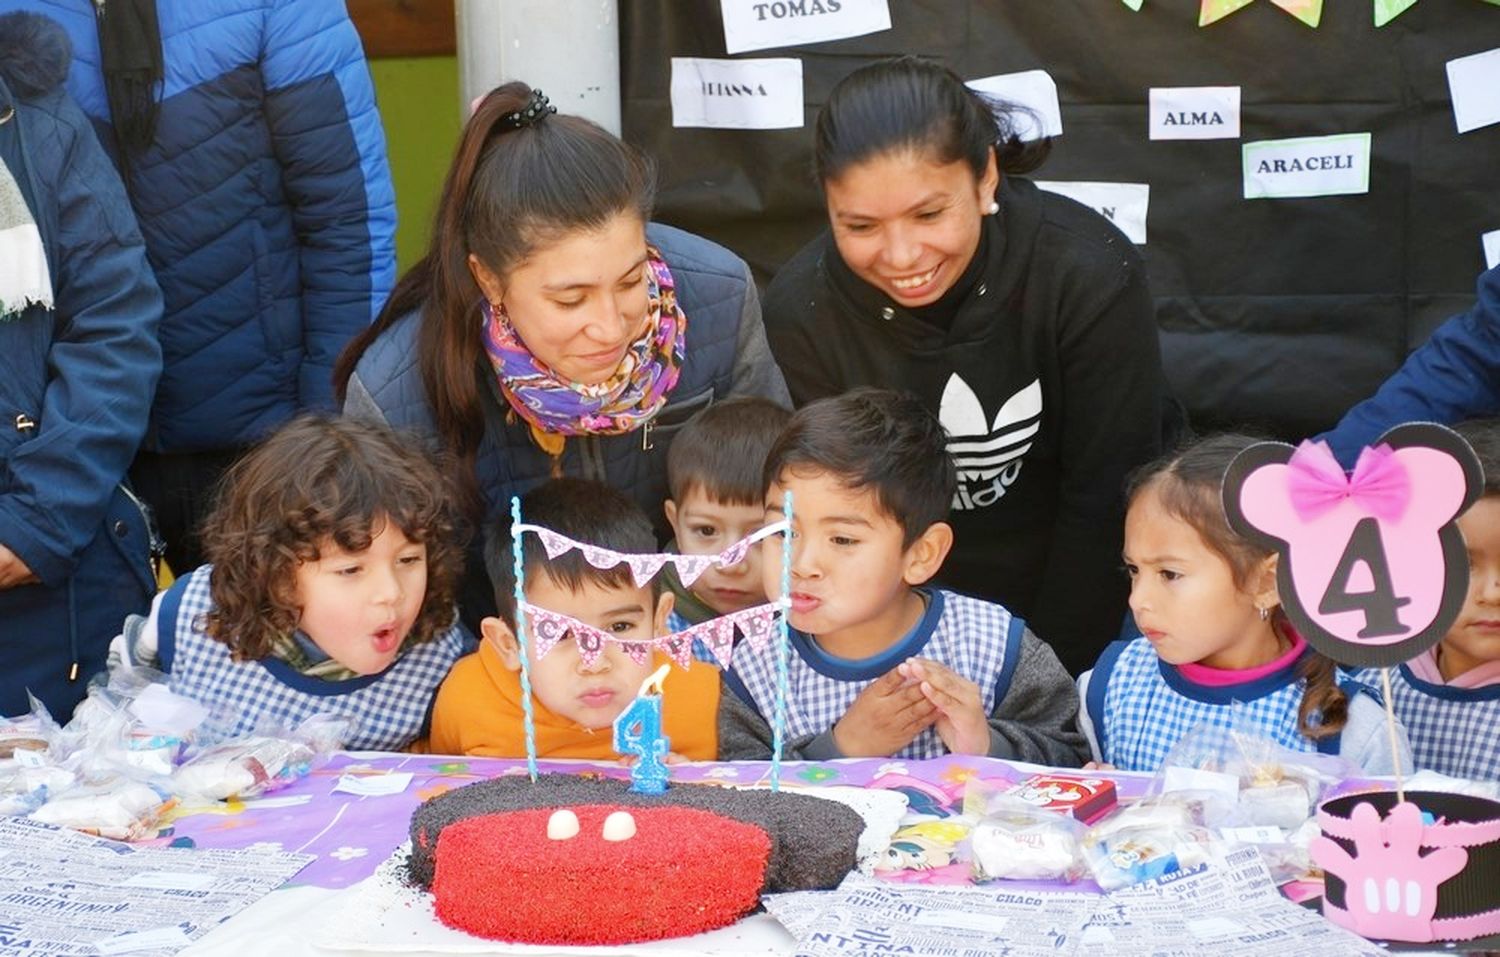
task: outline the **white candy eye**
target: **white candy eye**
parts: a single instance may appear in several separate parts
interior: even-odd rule
[[[548,838],[554,840],[566,840],[574,837],[580,832],[580,823],[575,813],[567,809],[561,809],[552,813],[548,820],[547,831]]]
[[[614,842],[624,841],[636,836],[636,823],[631,814],[625,811],[616,811],[608,815],[604,822],[602,829],[602,836],[604,840]]]

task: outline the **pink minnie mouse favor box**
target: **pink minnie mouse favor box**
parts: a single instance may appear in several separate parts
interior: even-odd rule
[[[1482,486],[1481,467],[1471,448],[1453,431],[1427,422],[1396,426],[1362,452],[1352,473],[1346,474],[1324,442],[1262,443],[1248,448],[1233,462],[1224,482],[1223,505],[1234,530],[1278,552],[1277,583],[1286,616],[1314,648],[1341,664],[1389,669],[1426,651],[1443,638],[1462,608],[1468,581],[1467,553],[1455,520],[1476,498]],[[1395,791],[1348,795],[1324,802],[1317,815],[1323,834],[1312,843],[1313,858],[1326,871],[1323,913],[1333,922],[1365,937],[1401,941],[1465,940],[1500,932],[1500,803],[1470,796],[1403,791],[1398,777]],[[1394,737],[1388,675],[1384,701]]]

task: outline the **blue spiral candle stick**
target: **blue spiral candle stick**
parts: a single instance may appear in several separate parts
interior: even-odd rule
[[[529,656],[527,651],[523,551],[522,543],[520,498],[512,495],[511,504],[513,557],[514,567],[515,634],[521,667],[523,726],[528,772],[532,783],[537,780],[538,775],[531,685],[529,671]]]
[[[770,785],[773,792],[779,790],[780,765],[783,748],[789,682],[788,676],[790,588],[792,557],[793,504],[791,490],[784,492],[783,517],[787,525],[782,541],[782,559],[781,596],[784,603],[777,632],[777,661],[776,688],[773,718],[773,748],[770,773]]]

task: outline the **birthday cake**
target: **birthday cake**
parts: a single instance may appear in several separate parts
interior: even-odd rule
[[[584,945],[619,944],[693,934],[732,924],[757,906],[770,850],[770,837],[759,827],[695,808],[668,805],[624,808],[608,805],[581,805],[570,809],[513,811],[468,818],[446,826],[437,842],[432,890],[436,914],[444,924],[481,937],[519,943]]]
[[[755,868],[764,877],[760,889],[763,893],[834,888],[856,867],[858,842],[866,823],[859,813],[844,804],[790,791],[748,790],[693,784],[673,784],[664,795],[648,796],[628,791],[629,781],[558,774],[543,774],[534,782],[524,777],[497,778],[450,791],[422,803],[413,814],[410,829],[412,851],[407,865],[412,883],[433,890],[440,837],[453,823],[511,811],[568,808],[596,805],[625,808],[674,806],[698,809],[759,828],[770,840],[769,862]],[[750,866],[745,859],[728,855],[714,862],[717,869],[743,869]]]

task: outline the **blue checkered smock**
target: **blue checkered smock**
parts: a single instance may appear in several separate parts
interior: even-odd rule
[[[1468,689],[1431,683],[1416,676],[1406,664],[1391,670],[1392,698],[1396,714],[1408,732],[1416,767],[1472,780],[1500,781],[1500,684]],[[1357,671],[1356,679],[1375,688],[1381,687],[1380,669],[1370,668]]]
[[[1156,771],[1179,740],[1197,725],[1232,727],[1232,705],[1239,702],[1247,719],[1268,737],[1290,750],[1338,753],[1338,734],[1315,742],[1299,733],[1298,715],[1304,684],[1296,675],[1296,667],[1310,650],[1282,669],[1251,682],[1224,686],[1203,686],[1189,681],[1174,667],[1161,661],[1145,637],[1111,643],[1101,656],[1089,677],[1084,703],[1088,720],[1092,723],[1103,760],[1125,771]]]
[[[228,705],[240,714],[233,735],[252,733],[261,721],[273,720],[290,727],[317,713],[334,713],[356,718],[357,726],[344,745],[348,749],[393,750],[404,748],[424,732],[433,696],[454,662],[467,651],[467,634],[458,623],[432,641],[413,647],[380,674],[331,681],[302,674],[277,658],[234,662],[227,647],[211,638],[198,626],[212,606],[209,588],[211,566],[205,565],[176,582],[163,597],[158,613],[158,656],[162,672],[169,673],[172,690],[207,703]]]
[[[812,637],[792,630],[788,667],[787,738],[792,741],[826,732],[840,719],[865,686],[911,656],[921,656],[938,662],[979,685],[985,714],[993,714],[997,702],[1004,699],[1019,657],[1025,624],[998,604],[944,590],[925,591],[929,607],[911,633],[892,647],[875,656],[859,660],[837,658],[824,652]],[[775,712],[776,663],[774,642],[760,652],[743,642],[736,648],[732,670],[724,675],[728,685],[768,721]],[[925,759],[948,753],[935,729],[928,728],[892,757]]]

